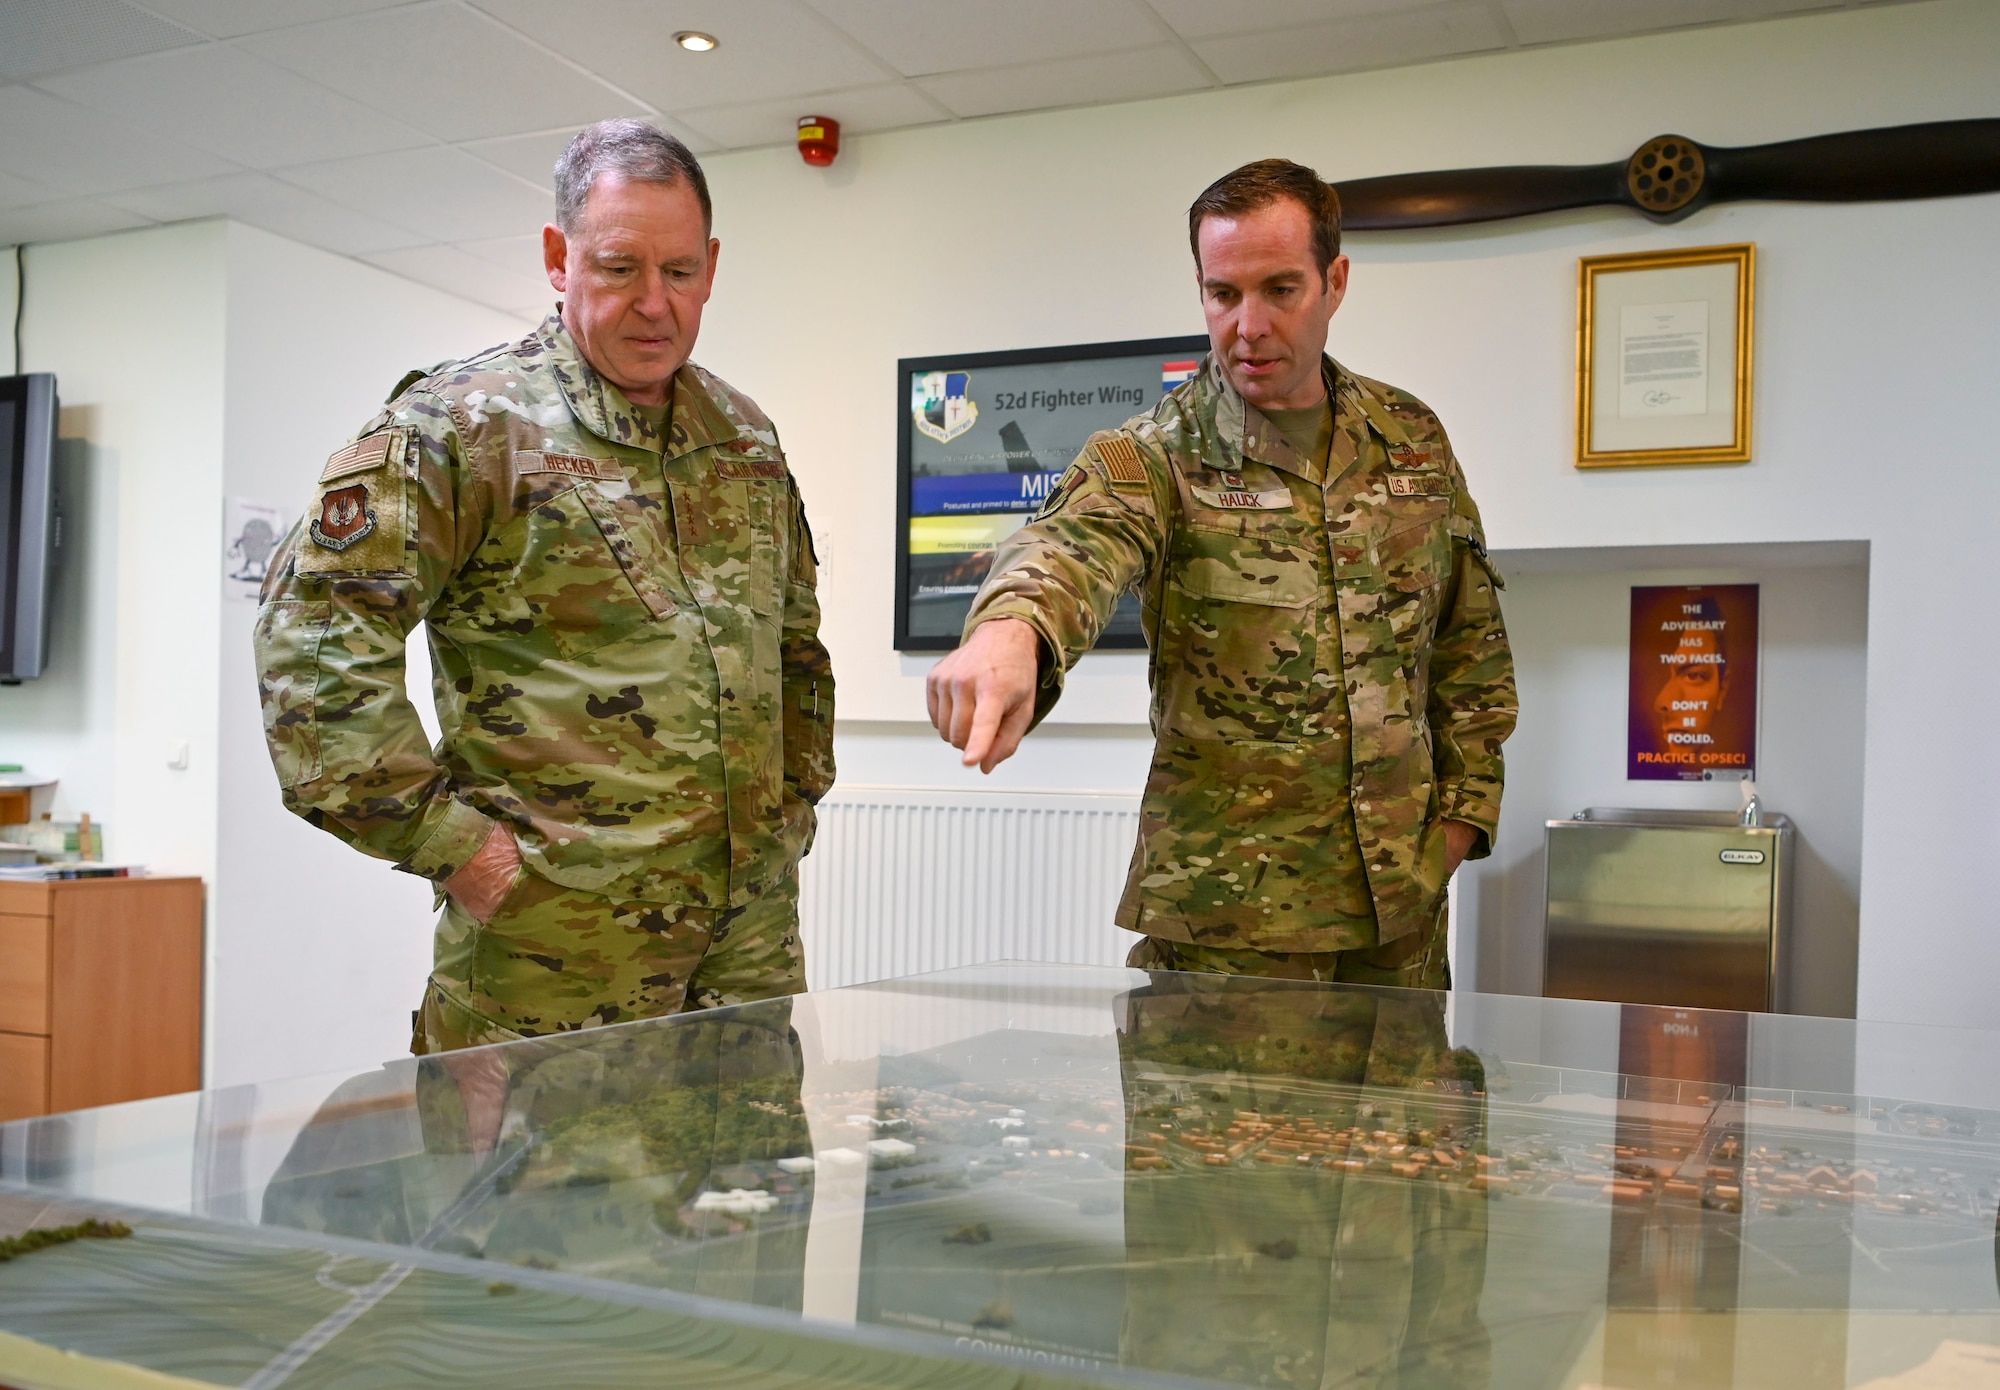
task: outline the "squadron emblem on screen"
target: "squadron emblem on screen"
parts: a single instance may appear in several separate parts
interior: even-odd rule
[[[914,380],[912,412],[915,427],[924,434],[941,442],[949,442],[970,429],[977,422],[978,408],[969,398],[969,374],[962,372],[929,372]]]

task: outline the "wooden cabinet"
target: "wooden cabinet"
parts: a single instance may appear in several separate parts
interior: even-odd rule
[[[203,889],[199,878],[125,878],[47,882],[0,882],[0,1121],[114,1103],[199,1088],[201,1081],[203,953]]]

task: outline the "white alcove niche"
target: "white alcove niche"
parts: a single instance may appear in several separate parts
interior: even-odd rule
[[[1542,987],[1544,824],[1590,806],[1728,810],[1741,804],[1739,784],[1626,780],[1626,739],[1630,589],[1642,585],[1753,583],[1760,585],[1760,706],[1756,783],[1764,808],[1793,818],[1798,836],[1791,929],[1780,968],[1792,979],[1791,1012],[1852,1018],[1855,1011],[1866,719],[1869,546],[1865,540],[1503,550],[1494,557],[1506,580],[1504,607],[1523,704],[1519,727],[1506,746],[1506,786],[1497,852],[1462,874],[1457,902],[1455,978],[1483,991],[1534,994]]]

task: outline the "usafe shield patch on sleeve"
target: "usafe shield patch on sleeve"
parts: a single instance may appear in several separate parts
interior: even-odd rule
[[[309,523],[309,533],[317,544],[329,550],[343,553],[375,531],[377,519],[375,509],[369,505],[372,500],[366,483],[358,483],[324,491],[320,500],[320,514]]]
[[[295,563],[300,574],[408,574],[411,561],[404,544],[408,481],[402,466],[407,436],[401,429],[366,436],[334,453],[323,470],[319,494],[307,519],[308,543],[300,547]]]
[[[1290,509],[1292,498],[1289,488],[1265,490],[1229,489],[1218,490],[1193,486],[1192,491],[1196,499],[1208,507],[1238,510],[1273,510]]]
[[[547,474],[551,473],[602,481],[614,481],[623,479],[623,473],[616,461],[540,451],[523,451],[515,454],[517,475]]]
[[[1103,467],[1109,480],[1116,487],[1147,487],[1147,474],[1138,450],[1131,440],[1121,434],[1095,441],[1088,447]]]
[[[1448,496],[1450,491],[1448,478],[1442,472],[1413,472],[1392,470],[1387,475],[1389,495],[1402,497],[1425,496]]]

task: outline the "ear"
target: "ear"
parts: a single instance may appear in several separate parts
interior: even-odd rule
[[[550,283],[554,289],[560,293],[566,292],[568,247],[565,233],[556,224],[547,224],[543,229],[542,235],[545,269]]]
[[[1327,272],[1327,290],[1331,303],[1330,313],[1337,310],[1344,298],[1348,284],[1350,264],[1349,259],[1344,255],[1339,255],[1329,264]]]

